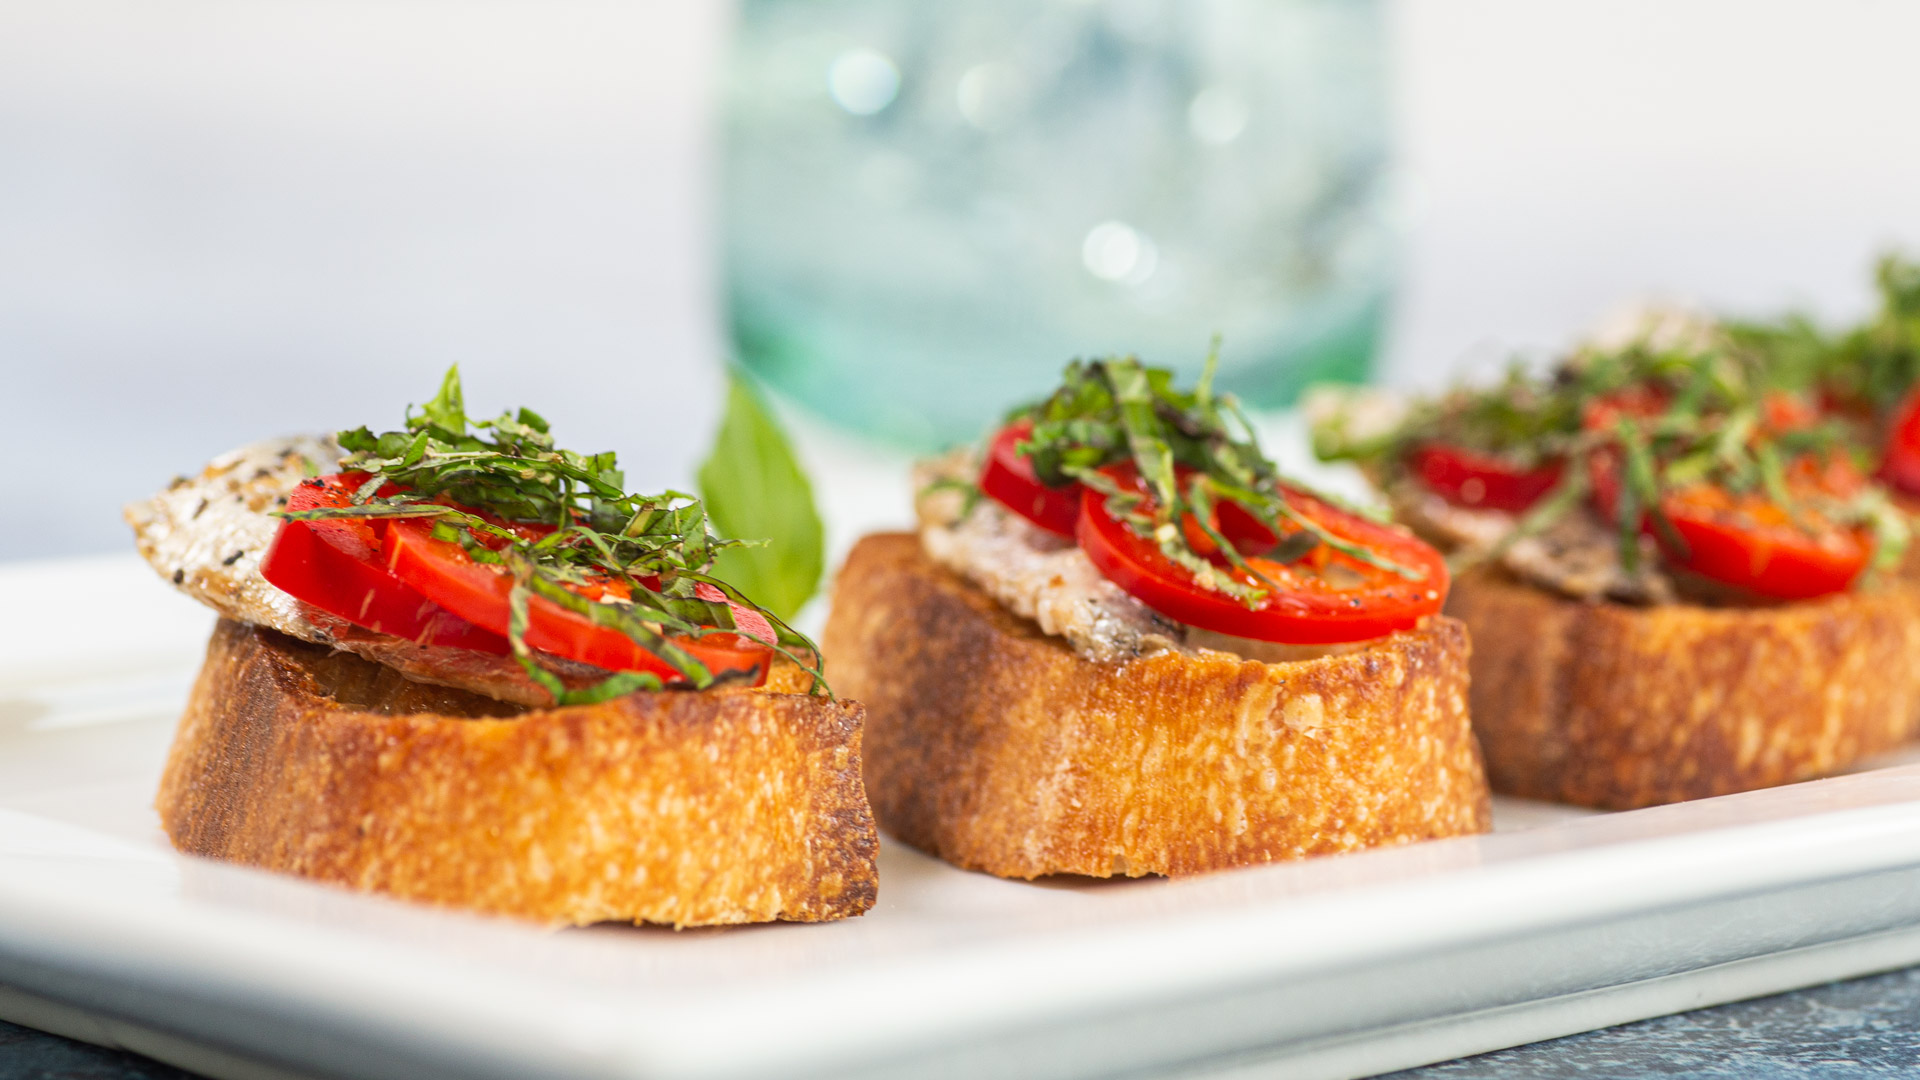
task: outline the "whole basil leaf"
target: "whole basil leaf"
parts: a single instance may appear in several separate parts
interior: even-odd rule
[[[824,568],[824,535],[810,484],[785,435],[750,388],[737,375],[730,377],[726,411],[710,454],[697,473],[700,492],[710,518],[723,536],[766,543],[725,549],[719,553],[712,572],[782,619],[789,619],[814,595]]]

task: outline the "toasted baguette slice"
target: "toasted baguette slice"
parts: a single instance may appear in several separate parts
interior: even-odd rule
[[[776,920],[819,921],[861,914],[875,903],[877,838],[860,777],[862,712],[858,705],[802,695],[737,691],[639,693],[591,706],[529,710],[468,692],[412,682],[382,665],[223,618],[217,627],[165,768],[157,804],[165,830],[181,850],[403,898],[562,925],[611,920],[691,926]]]
[[[916,536],[890,533],[860,540],[841,571],[822,645],[837,689],[867,705],[866,779],[876,816],[892,836],[961,866],[1003,876],[1184,874],[1487,830],[1490,798],[1467,712],[1467,637],[1461,624],[1442,616],[1355,653],[1270,665],[1221,654],[1160,653],[1117,665],[1091,663],[926,556]]]
[[[1515,580],[1498,569],[1481,568],[1455,581],[1446,609],[1473,630],[1471,707],[1496,791],[1603,808],[1625,809],[1742,791],[1825,775],[1920,734],[1920,585],[1895,579],[1872,589],[1770,607],[1710,608],[1680,603],[1644,607],[1564,598]]]

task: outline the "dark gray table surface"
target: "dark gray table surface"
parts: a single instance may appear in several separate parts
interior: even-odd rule
[[[1616,1077],[1657,1077],[1681,1080],[1807,1080],[1822,1078],[1920,1080],[1920,967],[1914,969],[1636,1023],[1392,1074],[1392,1080],[1593,1080]],[[80,1043],[0,1022],[0,1080],[192,1080],[192,1075],[137,1056]]]

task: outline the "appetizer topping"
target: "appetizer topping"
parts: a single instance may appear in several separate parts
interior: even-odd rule
[[[1395,428],[1359,441],[1338,411],[1316,420],[1316,447],[1324,457],[1357,460],[1383,485],[1408,521],[1468,562],[1495,557],[1520,577],[1573,596],[1652,602],[1670,599],[1676,588],[1716,600],[1793,600],[1849,589],[1870,566],[1889,568],[1899,560],[1907,537],[1904,517],[1865,476],[1867,438],[1855,419],[1820,408],[1814,395],[1788,387],[1779,358],[1739,345],[1733,336],[1696,323],[1687,335],[1649,333],[1618,348],[1587,348],[1543,377],[1515,368],[1501,384],[1484,390],[1459,390],[1409,409]]]
[[[302,640],[353,653],[390,668],[415,681],[460,688],[526,706],[548,705],[552,695],[531,681],[501,643],[501,652],[442,646],[365,628],[272,585],[260,570],[283,523],[272,512],[292,500],[306,481],[338,464],[343,454],[333,437],[300,437],[265,440],[219,456],[197,476],[177,478],[166,490],[125,508],[141,553],[165,581],[232,620],[271,629]],[[606,678],[604,670],[555,658],[550,663],[576,689]]]
[[[1073,541],[1044,530],[991,499],[980,498],[969,480],[981,471],[972,451],[962,451],[916,468],[921,543],[936,561],[969,580],[1016,616],[1034,621],[1043,633],[1062,638],[1081,657],[1099,663],[1114,663],[1167,651],[1191,654],[1212,650],[1268,663],[1304,660],[1361,646],[1314,646],[1275,644],[1197,629],[1161,615],[1103,575]]]
[[[1079,548],[1058,561],[1089,563],[1099,574],[1167,622],[1241,639],[1305,645],[1358,642],[1409,628],[1440,609],[1449,581],[1439,554],[1402,530],[1365,519],[1280,478],[1233,399],[1211,393],[1214,360],[1211,356],[1195,390],[1178,391],[1168,370],[1148,368],[1132,358],[1072,363],[1060,387],[1049,399],[1015,413],[989,441],[976,486],[951,476],[941,483],[981,494],[1031,525],[1037,535],[1074,539]],[[954,544],[929,537],[927,544],[937,557]],[[1111,601],[1087,597],[1096,610],[1111,611]],[[979,511],[969,506],[958,516],[963,521]]]
[[[805,668],[822,689],[817,646],[710,572],[716,553],[741,544],[712,536],[701,501],[685,494],[630,495],[612,453],[585,455],[556,448],[545,420],[526,408],[481,422],[467,419],[457,369],[452,369],[434,400],[406,416],[404,430],[375,434],[365,428],[340,433],[341,472],[305,484],[279,515],[284,521],[266,566],[271,580],[303,600],[368,629],[420,635],[419,641],[510,652],[529,678],[558,703],[582,703],[673,684],[704,688],[722,679],[758,681],[776,652]],[[555,657],[615,672],[592,686],[575,687],[551,661]]]

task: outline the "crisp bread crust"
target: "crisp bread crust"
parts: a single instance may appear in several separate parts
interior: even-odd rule
[[[1920,733],[1920,585],[1896,578],[1874,588],[1777,606],[1718,609],[1678,603],[1643,607],[1561,598],[1484,567],[1455,581],[1446,610],[1472,627],[1472,708],[1495,791],[1609,809],[1625,809],[1742,791],[1826,775]]]
[[[836,690],[867,704],[866,780],[876,815],[890,835],[961,866],[1004,876],[1186,874],[1487,830],[1490,821],[1488,787],[1467,713],[1467,637],[1460,623],[1440,616],[1356,653],[1271,665],[1220,654],[1161,653],[1114,665],[1088,661],[929,558],[911,534],[881,534],[860,540],[840,572],[822,645]]]
[[[463,691],[411,682],[381,665],[223,618],[217,626],[165,768],[156,808],[178,849],[397,897],[559,925],[611,920],[691,926],[783,920],[820,921],[862,914],[875,903],[877,836],[861,783],[861,708],[844,700],[750,691],[638,693],[591,706],[529,710]]]

